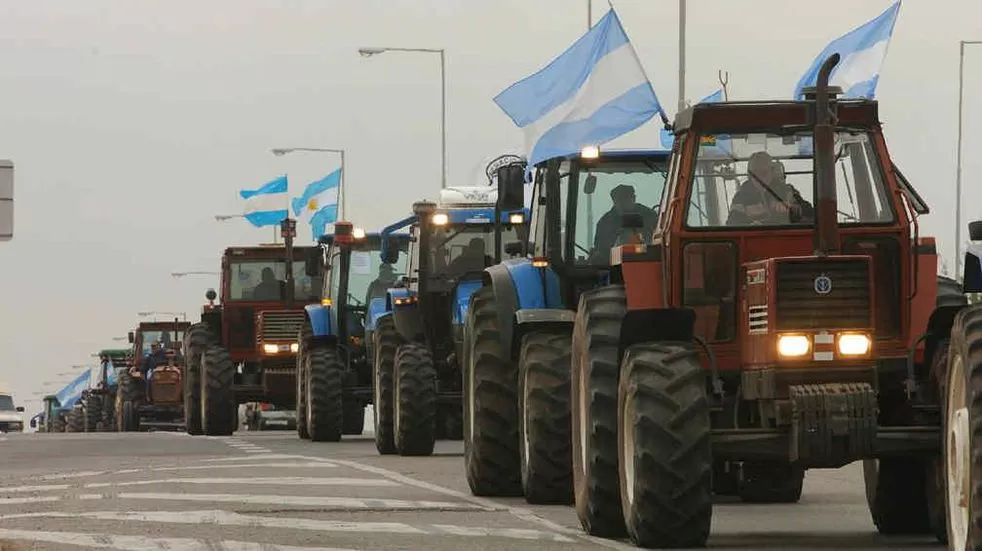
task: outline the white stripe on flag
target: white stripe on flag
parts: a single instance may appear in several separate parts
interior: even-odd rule
[[[308,208],[309,203],[305,205],[298,216],[299,219],[305,221],[309,221],[316,212],[328,206],[338,204],[338,187],[332,187],[317,195],[313,196],[311,200],[316,200],[317,206],[315,209]]]
[[[627,42],[609,53],[596,63],[591,73],[575,95],[536,121],[524,127],[527,151],[532,151],[535,145],[544,134],[561,123],[587,119],[603,106],[619,97],[647,80],[631,43]]]
[[[286,193],[275,193],[273,194],[261,194],[252,196],[244,201],[244,213],[274,211],[287,209],[288,197]]]
[[[870,79],[879,73],[884,62],[890,38],[872,44],[869,48],[848,53],[840,62],[834,71],[829,84],[842,87],[844,92],[856,84]]]

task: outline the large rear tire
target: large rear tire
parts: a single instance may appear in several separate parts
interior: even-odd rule
[[[84,432],[84,426],[83,411],[80,406],[76,406],[69,412],[66,432]]]
[[[618,392],[620,491],[626,527],[631,540],[641,548],[680,548],[703,547],[709,537],[712,515],[712,470],[710,407],[706,392],[706,375],[694,351],[684,345],[651,343],[631,346],[625,354]]]
[[[627,312],[625,291],[622,285],[612,285],[582,293],[577,311],[572,342],[571,402],[574,496],[576,512],[583,528],[590,535],[609,538],[624,536],[625,529],[620,492],[618,466],[618,387],[619,373],[618,350],[622,320]]]
[[[295,375],[296,383],[295,411],[296,419],[296,429],[298,437],[303,440],[310,440],[310,434],[308,428],[307,421],[309,413],[307,403],[306,388],[307,372],[306,368],[307,352],[305,343],[307,342],[306,337],[312,332],[305,321],[305,325],[299,335],[299,349],[296,358],[296,371]]]
[[[380,455],[388,455],[397,453],[393,426],[394,418],[394,391],[393,374],[396,351],[404,341],[396,330],[392,316],[385,316],[378,321],[373,337],[373,402],[375,437],[376,447]]]
[[[203,322],[191,325],[185,335],[184,347],[185,365],[184,379],[183,384],[184,390],[183,394],[186,432],[191,435],[199,435],[203,433],[202,427],[201,392],[201,357],[212,338],[209,328]]]
[[[135,409],[135,405],[140,401],[142,392],[142,384],[131,376],[128,370],[124,370],[119,373],[115,405],[115,410],[116,430],[119,432],[133,432],[139,430],[139,421]]]
[[[306,397],[308,413],[307,426],[311,441],[316,442],[337,442],[341,440],[343,417],[343,404],[342,397],[344,368],[335,348],[319,347],[305,350],[306,360],[305,368],[306,374]]]
[[[86,396],[83,407],[83,423],[85,432],[97,432],[99,426],[102,421],[103,395],[93,392],[89,392]]]
[[[533,332],[524,336],[519,359],[519,404],[521,467],[522,483],[526,500],[529,504],[572,504],[573,498],[570,401],[571,335],[567,333],[545,332]]]
[[[968,306],[956,315],[951,333],[944,398],[944,443],[943,450],[946,493],[946,534],[949,549],[965,549],[973,551],[982,549],[982,391],[982,305]]]
[[[394,400],[396,408],[393,425],[396,447],[400,456],[427,456],[433,454],[436,438],[436,400],[437,376],[432,356],[427,346],[417,343],[410,343],[400,346],[396,354],[394,365]]]
[[[522,495],[517,394],[517,367],[502,347],[492,287],[486,286],[472,294],[464,329],[463,394],[465,461],[466,478],[473,495],[489,497],[517,497]]]
[[[227,436],[233,434],[238,423],[234,390],[234,377],[235,369],[227,351],[223,346],[212,343],[207,346],[201,357],[201,378],[200,407],[202,415],[202,430],[204,434],[212,436]]]
[[[885,535],[918,535],[931,533],[931,529],[925,492],[928,460],[919,458],[885,458],[863,460],[863,470],[867,503],[873,521],[879,533]]]

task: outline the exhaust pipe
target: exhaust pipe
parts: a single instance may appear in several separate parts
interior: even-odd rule
[[[815,255],[821,257],[836,254],[840,251],[840,241],[837,217],[837,197],[836,192],[834,146],[834,124],[832,109],[834,102],[831,96],[829,84],[831,73],[840,60],[840,55],[836,53],[829,57],[823,64],[818,73],[815,91],[814,131],[814,167],[816,182],[816,222],[814,238]]]

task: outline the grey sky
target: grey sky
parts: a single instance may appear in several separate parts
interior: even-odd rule
[[[371,229],[406,214],[413,199],[435,198],[440,179],[438,58],[431,55],[390,53],[365,60],[357,55],[358,46],[445,47],[448,58],[449,182],[453,185],[479,184],[486,157],[522,146],[522,135],[490,100],[503,88],[545,64],[585,31],[585,1],[575,0],[198,0],[34,0],[0,0],[0,156],[16,161],[16,238],[0,248],[6,269],[0,276],[2,303],[0,373],[24,399],[44,381],[78,363],[137,323],[137,310],[185,310],[196,316],[212,278],[172,279],[174,270],[216,270],[224,246],[268,241],[272,230],[255,230],[239,219],[216,224],[214,214],[240,213],[239,188],[257,186],[286,170],[297,193],[307,181],[337,167],[335,157],[274,158],[266,151],[273,146],[346,147],[350,220]],[[938,236],[944,252],[952,251],[958,39],[982,39],[982,4],[969,0],[905,1],[877,92],[892,155],[935,211],[921,221],[921,233]],[[884,11],[891,0],[832,0],[810,3],[781,0],[691,0],[689,4],[687,96],[695,100],[717,89],[717,68],[730,71],[730,98],[788,97],[801,73],[828,41]],[[672,115],[677,101],[677,0],[618,0],[619,14],[665,106]],[[971,151],[982,146],[981,45],[967,55],[965,192],[966,216],[979,215],[981,164]],[[657,145],[658,127],[652,123],[611,145],[640,147]],[[594,1],[595,20],[606,11],[606,1]]]

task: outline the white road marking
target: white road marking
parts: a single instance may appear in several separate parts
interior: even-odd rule
[[[115,474],[128,474],[137,473],[141,472],[141,469],[123,469],[115,472]]]
[[[148,492],[150,493],[119,493],[116,497],[121,499],[178,501],[188,501],[225,503],[320,507],[327,508],[398,510],[442,510],[465,511],[492,511],[505,510],[501,507],[495,506],[490,508],[464,503],[433,501],[419,501],[392,499],[312,496],[215,494],[162,493]]]
[[[209,541],[186,538],[153,538],[141,536],[66,532],[47,532],[24,530],[0,529],[0,539],[50,543],[68,546],[114,549],[129,551],[158,551],[162,549],[173,551],[213,551],[217,549],[224,551],[355,551],[349,549],[318,547],[307,547],[276,545],[264,543],[235,541]]]
[[[70,478],[74,478],[98,476],[108,474],[108,471],[81,471],[79,472],[45,475],[38,477],[41,480],[53,480]]]
[[[275,459],[278,460],[301,460],[331,463],[331,461],[323,460],[319,458],[307,457],[296,455],[271,453],[263,458],[269,460]],[[257,458],[250,456],[234,456],[232,457],[226,457],[207,459],[202,461],[207,463],[214,462],[254,461]]]
[[[105,483],[96,483],[84,485],[88,488],[119,486],[128,486],[162,484],[208,484],[263,485],[267,484],[289,486],[349,486],[372,487],[396,487],[401,485],[397,482],[386,479],[354,478],[348,477],[327,477],[323,478],[307,477],[244,477],[224,478],[207,477],[203,478],[180,478],[145,480]]]
[[[298,462],[294,463],[284,462],[275,462],[271,463],[224,464],[197,465],[165,467],[146,469],[149,471],[174,471],[197,470],[234,469],[236,470],[248,468],[279,468],[283,469],[300,468],[336,468],[337,465],[321,462]],[[266,458],[248,457],[246,459],[256,460]]]
[[[53,484],[51,485],[44,485],[22,486],[0,488],[0,494],[9,493],[32,492],[37,492],[59,490],[65,490],[71,487],[67,484]]]
[[[12,498],[0,498],[0,506],[5,505],[12,505],[32,503],[36,503],[60,501],[61,497],[47,496],[32,496],[34,497]]]
[[[356,522],[247,515],[221,510],[198,510],[194,511],[146,511],[142,512],[112,511],[76,513],[54,512],[44,512],[17,514],[0,516],[0,520],[9,520],[31,518],[81,518],[104,521],[122,522],[131,521],[143,523],[216,525],[223,526],[243,526],[255,528],[282,529],[327,532],[386,533],[393,534],[480,537],[551,541],[569,543],[575,541],[563,535],[536,530],[512,528],[494,528],[448,525],[413,525],[396,522]]]

